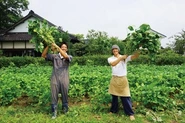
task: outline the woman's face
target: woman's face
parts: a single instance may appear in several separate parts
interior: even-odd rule
[[[65,52],[67,52],[68,49],[66,44],[62,44],[61,47],[61,49]]]
[[[113,55],[115,55],[115,56],[119,54],[119,50],[116,48],[115,47],[112,51]]]

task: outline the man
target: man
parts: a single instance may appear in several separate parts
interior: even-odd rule
[[[108,62],[111,66],[112,70],[112,76],[109,87],[109,92],[112,96],[112,102],[111,106],[110,113],[117,113],[118,111],[118,97],[122,98],[121,99],[125,114],[129,116],[130,118],[130,120],[135,120],[134,113],[132,109],[132,105],[130,97],[130,93],[129,84],[127,78],[127,62],[137,58],[139,57],[139,55],[138,51],[134,53],[134,55],[127,56],[127,55],[119,55],[120,49],[118,45],[114,45],[113,44],[112,49],[113,56],[112,56],[108,58]]]
[[[57,115],[57,110],[58,98],[58,94],[61,93],[62,97],[62,109],[65,114],[68,110],[68,97],[69,79],[69,65],[72,59],[72,56],[67,54],[68,47],[66,43],[62,43],[61,47],[58,47],[54,42],[51,47],[53,51],[54,50],[55,50],[59,52],[58,54],[52,54],[48,53],[49,46],[48,48],[48,46],[44,49],[42,53],[42,57],[49,61],[52,61],[53,65],[53,67],[51,79],[51,84],[50,82],[51,88],[51,105],[52,115],[52,119],[55,119]]]

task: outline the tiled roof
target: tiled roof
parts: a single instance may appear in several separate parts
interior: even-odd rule
[[[19,20],[19,21],[10,27],[11,28],[6,29],[4,33],[6,33],[11,30],[13,29],[20,24],[32,17],[33,17],[40,20],[46,20],[47,21],[49,25],[53,26],[57,26],[43,18],[35,13],[33,13],[35,12],[31,10],[28,14],[29,15],[27,15]]]
[[[1,35],[4,31],[5,30],[0,29],[0,33]]]
[[[167,36],[163,34],[156,31],[152,29],[150,30],[158,34],[163,38],[165,38]]]
[[[31,36],[27,33],[20,33],[22,32],[14,33],[9,33],[10,30],[14,29],[14,28],[28,19],[32,17],[42,20],[46,20],[47,21],[49,25],[54,26],[56,27],[57,26],[43,18],[35,13],[33,13],[35,12],[31,10],[28,15],[27,15],[21,19],[16,23],[9,28],[3,31],[2,29],[0,32],[0,41],[13,41],[11,40],[17,41],[26,40],[30,40],[31,38]],[[73,40],[75,42],[79,42],[79,41],[75,35],[68,33],[72,41]],[[64,32],[62,29],[58,28],[59,31]]]
[[[30,36],[28,33],[7,33],[6,35],[0,36],[0,41],[23,41],[28,40],[28,42],[31,38],[31,34]]]

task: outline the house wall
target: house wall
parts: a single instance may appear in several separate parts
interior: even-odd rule
[[[35,49],[34,44],[31,43],[27,41],[21,41],[23,42],[19,41],[14,41],[16,42],[12,41],[8,41],[10,42],[4,42],[0,43],[0,49],[34,49],[34,47]]]
[[[31,43],[28,41],[4,41],[0,42],[0,50],[3,50],[5,56],[11,56],[9,57],[14,56],[39,56],[39,57],[41,56],[40,53],[37,52],[33,49],[35,48],[33,43]],[[31,17],[33,18],[30,18],[22,23],[21,23],[11,30],[8,32],[13,33],[29,32],[28,31],[28,26],[29,22],[27,21],[31,20],[35,20],[35,18]]]
[[[28,56],[41,57],[41,53],[39,52],[34,51],[36,50],[30,49],[25,49],[27,50],[23,49],[6,49],[4,50],[3,51],[3,56],[11,57],[16,56]]]
[[[26,49],[26,45],[25,42],[14,42],[14,47],[12,48],[17,49]]]
[[[28,32],[28,22],[29,24],[28,20],[36,20],[33,18],[31,18],[25,21],[25,22],[18,25],[13,29],[8,32],[15,32],[13,33],[18,32],[20,32],[18,33],[23,32]]]
[[[13,49],[13,42],[2,42],[2,49]]]
[[[26,48],[30,49],[34,49],[35,47],[33,43],[27,42],[26,43]]]

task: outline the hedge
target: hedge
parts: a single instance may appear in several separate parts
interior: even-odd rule
[[[151,62],[151,61],[147,55],[139,55],[141,56],[137,59],[129,63],[132,64],[147,64],[164,65],[178,65],[185,64],[185,56],[175,55],[176,56],[171,56],[159,55],[157,56],[155,61]],[[1,57],[0,60],[0,68],[9,66],[10,65],[14,65],[18,67],[30,64],[48,65],[51,65],[51,62],[48,62],[43,59],[44,58],[38,57],[31,57],[27,56],[25,57],[21,57],[15,56],[17,57]],[[70,64],[87,65],[91,65],[106,66],[108,65],[107,58],[111,56],[109,55],[95,55],[93,56],[87,56],[77,57],[73,57],[72,63]]]

